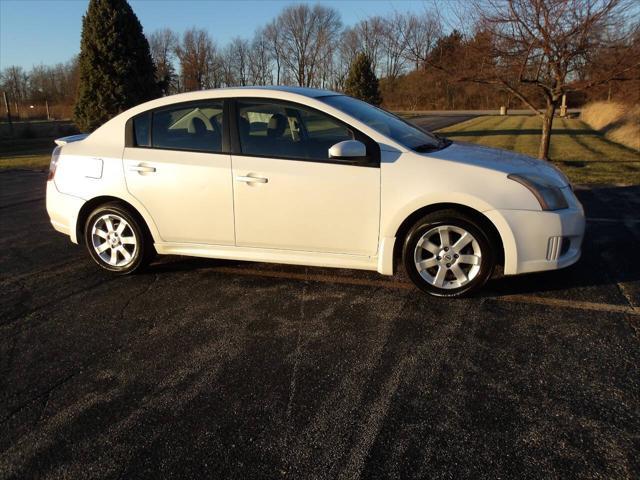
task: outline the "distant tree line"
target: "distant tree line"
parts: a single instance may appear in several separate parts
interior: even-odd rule
[[[545,108],[546,90],[540,87],[541,79],[561,75],[575,86],[564,91],[573,105],[579,105],[587,99],[619,98],[627,102],[640,102],[640,39],[635,18],[619,14],[628,2],[621,0],[489,0],[473,13],[474,0],[468,0],[467,27],[458,29],[445,25],[436,10],[426,8],[420,12],[395,12],[386,17],[372,16],[350,26],[344,26],[337,10],[329,6],[301,4],[286,6],[276,18],[256,30],[251,38],[236,37],[226,44],[219,44],[206,29],[194,28],[179,33],[166,28],[147,34],[159,92],[164,95],[193,90],[233,86],[282,84],[322,88],[344,91],[350,67],[361,53],[366,56],[379,81],[383,107],[401,110],[451,109],[495,109],[500,106]],[[13,110],[22,115],[30,105],[42,105],[46,100],[55,112],[56,105],[72,107],[77,91],[77,59],[66,64],[34,67],[29,73],[14,65],[0,72],[0,88],[7,92]],[[566,35],[553,45],[540,45],[538,34],[530,35],[522,30],[531,26],[508,13],[516,11],[519,18],[544,18],[545,10],[560,19],[549,29],[555,35]],[[579,13],[596,11],[601,17],[589,14],[586,20]],[[558,52],[549,53],[548,48],[564,49],[564,57]],[[552,66],[569,65],[560,71],[554,71]]]
[[[30,71],[26,71],[20,66],[10,66],[0,71],[0,90],[6,93],[12,115],[16,118],[46,118],[46,109],[45,105],[49,105],[50,117],[59,119],[71,117],[78,87],[78,64],[76,56],[72,60],[52,66],[39,65],[33,67]],[[5,118],[5,109],[4,100],[0,96],[0,118]]]

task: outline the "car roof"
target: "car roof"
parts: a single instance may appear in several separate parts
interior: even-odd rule
[[[311,99],[318,99],[323,97],[343,95],[342,93],[326,90],[303,87],[287,86],[247,86],[243,87],[230,87],[211,89],[190,91],[158,98],[133,107],[122,114],[129,117],[149,109],[169,106],[175,103],[204,100],[203,99],[252,97],[253,96],[289,100],[293,100],[297,97],[305,97]],[[294,98],[287,98],[288,94]]]
[[[306,87],[290,86],[245,86],[243,87],[232,87],[204,90],[205,91],[216,91],[214,92],[229,90],[242,90],[259,92],[264,91],[278,91],[292,93],[312,98],[317,98],[327,96],[344,95],[341,93],[324,89],[319,89]]]

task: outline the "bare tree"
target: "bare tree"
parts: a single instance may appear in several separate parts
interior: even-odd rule
[[[638,65],[638,58],[630,58],[630,38],[638,28],[637,24],[631,29],[625,27],[623,16],[632,4],[624,0],[485,0],[476,5],[478,27],[483,31],[490,45],[489,54],[484,56],[471,50],[474,68],[463,80],[494,85],[509,92],[518,98],[542,118],[542,133],[538,157],[548,160],[551,134],[554,115],[563,95],[572,91],[582,90],[608,81],[624,79],[624,74]],[[583,76],[588,67],[593,68],[599,54],[608,50],[616,51],[620,61],[607,69],[597,68],[600,74],[596,79]],[[545,106],[544,111],[536,109],[536,96],[543,97]]]
[[[340,35],[340,41],[338,42],[337,51],[333,60],[334,79],[333,84],[334,88],[338,90],[342,90],[350,67],[358,53],[361,51],[360,40],[357,31],[352,28],[345,28]]]
[[[391,79],[397,78],[403,70],[406,53],[407,45],[403,38],[403,34],[406,25],[405,16],[396,12],[393,16],[385,20],[383,26],[381,48],[382,48],[385,62],[384,76]]]
[[[275,63],[276,77],[275,83],[277,85],[281,84],[281,76],[283,63],[282,59],[283,55],[283,51],[282,38],[276,21],[274,20],[267,25],[264,30],[264,34],[271,56]]]
[[[156,31],[151,34],[149,38],[150,49],[153,60],[156,67],[156,79],[164,95],[167,95],[176,89],[176,72],[173,64],[175,57],[176,49],[179,43],[178,37],[169,27]]]
[[[42,65],[34,66],[29,72],[25,72],[21,66],[9,66],[0,73],[0,91],[6,92],[9,104],[15,116],[19,118],[21,114],[37,112],[36,116],[44,113],[46,108],[51,108],[52,114],[60,118],[64,117],[68,118],[77,91],[78,79],[78,64],[76,57],[66,63],[60,63],[52,66]],[[30,105],[35,104],[37,108],[33,112],[22,108],[25,104]]]
[[[276,27],[279,31],[282,54],[280,59],[298,85],[308,87],[314,85],[317,80],[316,75],[323,56],[327,54],[330,47],[337,37],[341,26],[339,15],[336,10],[319,5],[311,7],[305,4],[286,7],[276,20]]]
[[[28,97],[28,76],[21,66],[10,66],[3,70],[0,76],[1,77],[2,89],[6,91],[10,98],[15,102],[22,102]]]
[[[385,24],[384,20],[380,16],[375,16],[359,21],[353,28],[360,46],[358,50],[366,55],[369,59],[375,73],[377,70],[381,59],[382,51],[382,46],[384,38]]]
[[[229,86],[247,86],[249,79],[249,58],[250,48],[248,40],[236,36],[225,49],[224,57],[226,65],[225,66],[227,73],[225,83]]]
[[[435,11],[430,10],[426,10],[421,14],[407,13],[400,32],[401,38],[405,48],[404,53],[405,58],[415,66],[415,70],[425,67],[427,59],[436,43],[442,34],[442,25],[439,17]]]
[[[273,82],[272,67],[272,58],[269,40],[264,30],[258,29],[254,36],[249,53],[249,80],[252,85],[267,85]]]
[[[204,30],[193,28],[184,32],[182,41],[176,48],[176,54],[180,63],[182,82],[182,89],[185,91],[197,90],[210,87],[211,70],[215,65],[215,46],[208,33]]]

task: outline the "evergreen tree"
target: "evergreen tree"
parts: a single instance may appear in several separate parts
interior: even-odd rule
[[[372,68],[370,60],[367,55],[363,53],[358,53],[349,69],[348,76],[345,83],[345,92],[346,94],[362,100],[374,105],[378,105],[382,102],[378,81]]]
[[[75,122],[81,131],[91,131],[117,114],[133,106],[159,96],[160,92],[155,80],[155,69],[150,53],[149,44],[143,33],[142,27],[137,17],[126,0],[90,0],[87,12],[83,18],[83,23],[79,61],[80,78],[74,113]]]

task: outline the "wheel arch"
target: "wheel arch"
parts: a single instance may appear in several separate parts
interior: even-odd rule
[[[145,234],[154,242],[157,241],[158,235],[152,222],[147,220],[147,218],[141,213],[139,209],[127,201],[117,197],[106,195],[101,195],[93,198],[85,202],[78,213],[76,224],[76,237],[79,245],[84,243],[84,228],[90,214],[98,207],[105,204],[114,202],[120,204],[128,210],[130,214],[134,216],[140,223],[141,227],[145,230]]]
[[[406,217],[396,229],[393,253],[393,271],[395,272],[401,256],[405,237],[409,230],[421,217],[434,212],[442,210],[456,210],[463,214],[472,218],[485,228],[491,240],[497,248],[496,254],[496,263],[504,266],[505,258],[505,251],[503,238],[495,224],[485,215],[481,212],[469,206],[457,203],[447,202],[442,202],[424,206],[414,211]]]

